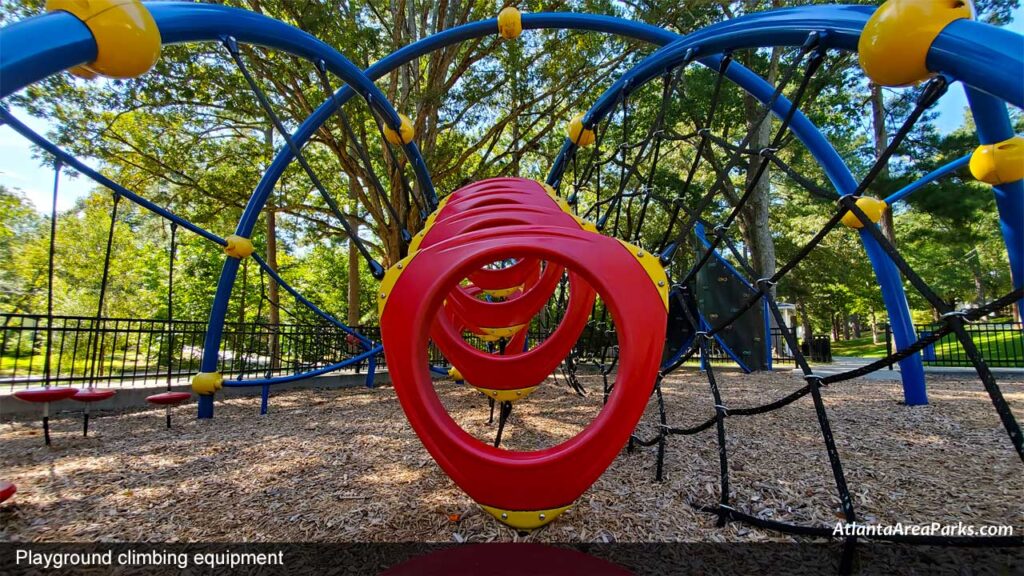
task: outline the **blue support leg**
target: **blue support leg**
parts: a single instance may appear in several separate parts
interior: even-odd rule
[[[218,371],[219,351],[223,334],[224,323],[233,286],[241,260],[227,256],[220,276],[209,319],[206,335],[204,341],[203,354],[200,367],[201,372],[214,372]],[[214,395],[199,395],[198,408],[198,419],[204,419],[213,418],[214,409]]]
[[[1024,288],[1024,181],[1018,181],[993,187],[1000,220],[1000,226],[1008,254],[1012,281],[1014,289]],[[966,87],[966,93],[974,119],[980,144],[984,145],[1000,143],[1015,135],[1005,103],[985,93]],[[1018,316],[1024,314],[1024,299],[1016,303]]]
[[[860,233],[865,250],[874,269],[877,281],[881,288],[883,300],[889,316],[897,351],[902,350],[912,345],[917,339],[904,289],[899,271],[872,235],[866,230],[861,229]],[[899,362],[903,384],[905,404],[909,406],[924,405],[928,403],[923,365],[920,355],[915,354]]]
[[[261,395],[261,402],[260,415],[266,415],[268,411],[269,398],[270,392],[270,385],[263,385]]]
[[[367,388],[373,388],[375,383],[376,359],[375,355],[368,358],[366,379],[365,384]]]

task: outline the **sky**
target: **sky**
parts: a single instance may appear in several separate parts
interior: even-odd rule
[[[0,126],[0,185],[21,189],[40,212],[49,213],[54,179],[51,159],[34,158],[31,146],[19,135],[7,126]],[[967,102],[962,89],[954,86],[937,104],[938,117],[936,121],[937,128],[944,134],[951,132],[962,125]],[[71,177],[65,172],[61,177],[58,210],[65,210],[72,207],[77,200],[87,194],[95,185],[90,180],[82,176]],[[13,109],[14,113],[33,130],[44,135],[53,129],[47,120],[34,118]],[[1008,29],[1024,34],[1024,6],[1014,12],[1014,18]],[[95,169],[98,164],[86,159],[86,163]]]

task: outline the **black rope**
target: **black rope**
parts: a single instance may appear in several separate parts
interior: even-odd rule
[[[255,80],[244,63],[236,40],[229,36],[223,39],[224,44],[238,68],[266,114],[312,182],[349,237],[355,244],[362,257],[367,261],[372,275],[379,280],[383,278],[385,271],[379,262],[374,259],[351,226],[335,200],[328,192],[307,161],[278,116],[273,110],[271,103],[262,89]]]
[[[103,344],[100,339],[101,325],[103,321],[103,312],[109,277],[109,269],[116,223],[118,206],[121,198],[121,194],[114,192],[113,196],[109,230],[107,239],[96,313],[94,329],[90,333],[90,338],[92,345],[90,372],[88,388],[92,388],[95,384],[97,358],[101,351]]]
[[[168,369],[166,381],[168,391],[170,391],[173,373],[174,333],[173,326],[173,301],[174,267],[175,261],[177,224],[172,222],[170,226],[170,241],[168,275],[167,308],[167,337],[168,345],[167,363]]]
[[[767,150],[777,149],[793,118],[810,82],[811,78],[824,61],[824,50],[820,49],[814,51],[809,60],[805,72],[788,111]],[[739,215],[746,203],[753,195],[767,169],[768,161],[760,161],[754,175],[749,181],[743,194],[737,201],[725,221],[721,224],[721,228],[728,229]],[[684,285],[689,282],[710,258],[724,235],[716,234],[701,259],[695,264],[681,281]],[[718,174],[718,182],[716,186],[725,186],[729,172],[736,163],[740,154],[734,153],[726,168]],[[692,214],[683,230],[688,234],[696,222],[694,216],[700,214],[703,208]],[[759,122],[753,125],[745,140],[749,140],[762,122],[767,121],[767,114]],[[685,238],[682,236],[677,240],[677,244]],[[712,196],[716,187],[712,186]]]
[[[785,72],[782,79],[777,85],[771,96],[764,105],[759,119],[751,125],[738,147],[742,149],[748,146],[761,124],[767,120],[784,89],[795,75],[800,63],[818,44],[820,35],[816,32],[810,34],[800,49],[798,56]],[[663,263],[670,261],[675,252],[688,238],[696,221],[694,216],[702,214],[711,203],[721,187],[725,185],[730,171],[737,165],[742,154],[733,153],[724,169],[719,173],[714,184],[710,188],[682,227],[675,242],[670,246],[671,251],[663,257]],[[815,54],[805,71],[802,85],[805,89],[810,75],[820,66],[824,51],[815,50]],[[795,101],[786,117],[790,119],[795,112],[797,105]]]
[[[498,428],[494,442],[494,447],[499,447],[501,442],[503,431],[512,411],[513,404],[509,401],[504,401],[500,403]]]
[[[56,238],[57,209],[60,175],[62,164],[61,159],[54,159],[54,181],[51,210],[48,261],[47,308],[47,325],[46,356],[44,360],[45,387],[49,387],[52,381],[51,366],[51,358],[53,342],[53,309],[55,258],[56,252],[55,246]]]
[[[383,202],[393,222],[399,226],[403,242],[407,243],[412,240],[404,222],[400,220],[397,212],[391,203],[385,190],[378,177],[371,161],[366,151],[365,140],[361,144],[343,109],[339,106],[336,113],[339,117],[346,136],[352,143],[361,161],[365,167],[368,178]],[[335,95],[327,71],[325,62],[321,59],[317,61],[316,69],[325,90],[333,101]]]

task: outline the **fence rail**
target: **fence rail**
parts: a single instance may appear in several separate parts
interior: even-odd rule
[[[985,361],[991,367],[1024,367],[1024,323],[979,323],[966,326],[966,330]],[[925,364],[936,366],[961,367],[969,367],[973,365],[954,334],[949,334],[934,344],[926,347],[922,351],[922,358]],[[933,324],[915,325],[919,337],[924,337],[938,329],[939,325]]]
[[[198,321],[70,316],[55,316],[49,322],[45,315],[19,314],[0,314],[0,385],[13,389],[45,384],[90,385],[121,388],[155,386],[186,380],[199,371],[207,323]],[[220,353],[220,369],[226,378],[241,380],[299,373],[323,367],[365,351],[358,340],[330,324],[278,324],[229,322],[225,324]],[[614,357],[615,334],[613,330],[598,330],[590,325],[575,348],[581,359],[609,361]],[[794,360],[778,328],[772,332],[772,356],[776,366]],[[435,366],[446,366],[448,362],[432,342],[428,350],[429,361]],[[714,363],[731,363],[732,359],[714,344],[708,359]],[[379,326],[360,326],[355,329],[374,342],[380,342]],[[550,333],[539,330],[529,332],[529,346],[545,340]],[[483,350],[488,350],[488,343],[467,336],[467,341]],[[386,358],[382,355],[377,358],[378,367],[386,367]],[[366,365],[354,365],[353,369],[359,373]]]
[[[207,323],[197,321],[55,316],[49,324],[46,315],[0,314],[0,385],[8,385],[11,389],[47,383],[100,385],[110,387],[139,387],[183,380],[198,372]],[[225,323],[220,353],[222,373],[228,378],[240,379],[298,373],[321,367],[362,352],[360,342],[330,324],[295,324]]]

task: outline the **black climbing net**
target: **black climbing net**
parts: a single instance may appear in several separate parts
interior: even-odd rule
[[[818,182],[820,175],[803,173],[783,159],[796,138],[790,129],[796,111],[817,97],[851,55],[829,53],[813,33],[802,47],[780,54],[774,92],[766,102],[756,102],[758,120],[743,125],[744,133],[719,118],[723,115],[747,112],[735,92],[724,89],[727,71],[750,53],[724,53],[716,66],[686,70],[692,58],[641,87],[625,87],[619,95],[615,112],[595,127],[594,146],[574,149],[561,183],[567,200],[579,216],[593,220],[602,231],[659,252],[673,283],[672,295],[694,332],[682,350],[662,366],[653,391],[658,409],[657,432],[650,437],[632,436],[629,446],[657,447],[656,478],[663,479],[666,443],[674,435],[693,435],[715,428],[720,468],[718,503],[698,507],[717,516],[719,526],[734,520],[789,534],[833,538],[833,527],[807,526],[769,520],[739,511],[730,496],[728,419],[769,413],[811,396],[844,521],[853,524],[858,518],[829,420],[823,388],[869,374],[907,358],[952,333],[959,341],[985,388],[1018,456],[1024,461],[1024,444],[1020,428],[992,373],[965,328],[967,324],[1022,299],[1024,290],[1015,290],[980,308],[958,311],[923,280],[855,203],[873,184],[927,111],[947,91],[947,79],[938,76],[918,89],[912,110],[853,192],[841,196]],[[836,227],[848,212],[855,215],[909,284],[936,310],[941,326],[900,351],[855,370],[827,376],[815,374],[788,326],[775,297],[775,289]],[[695,357],[709,358],[716,336],[733,326],[744,313],[765,302],[806,382],[784,397],[758,406],[726,406],[712,362],[703,363],[714,412],[701,422],[679,426],[669,424],[662,389],[666,378]],[[771,165],[773,178],[785,178],[815,198],[835,205],[831,219],[772,274],[758,269],[746,257],[743,243],[732,238],[742,211],[747,207]],[[719,251],[729,255],[754,286],[749,297],[713,323],[704,322],[691,284]],[[597,304],[581,342],[596,338],[578,347],[562,367],[570,383],[576,382],[576,369],[584,363],[593,363],[604,377],[606,399],[609,392],[608,376],[616,369],[614,333],[607,321],[607,311]],[[894,536],[872,538],[906,543],[967,546],[1021,545],[1021,537]],[[709,102],[706,117],[687,113],[678,105],[692,94]],[[841,567],[848,571],[857,537],[845,535]],[[789,113],[772,121],[772,109],[784,93],[792,103]],[[706,244],[694,240],[697,225],[709,230]],[[694,126],[692,133],[680,134],[673,125]],[[680,149],[669,162],[668,148]]]

